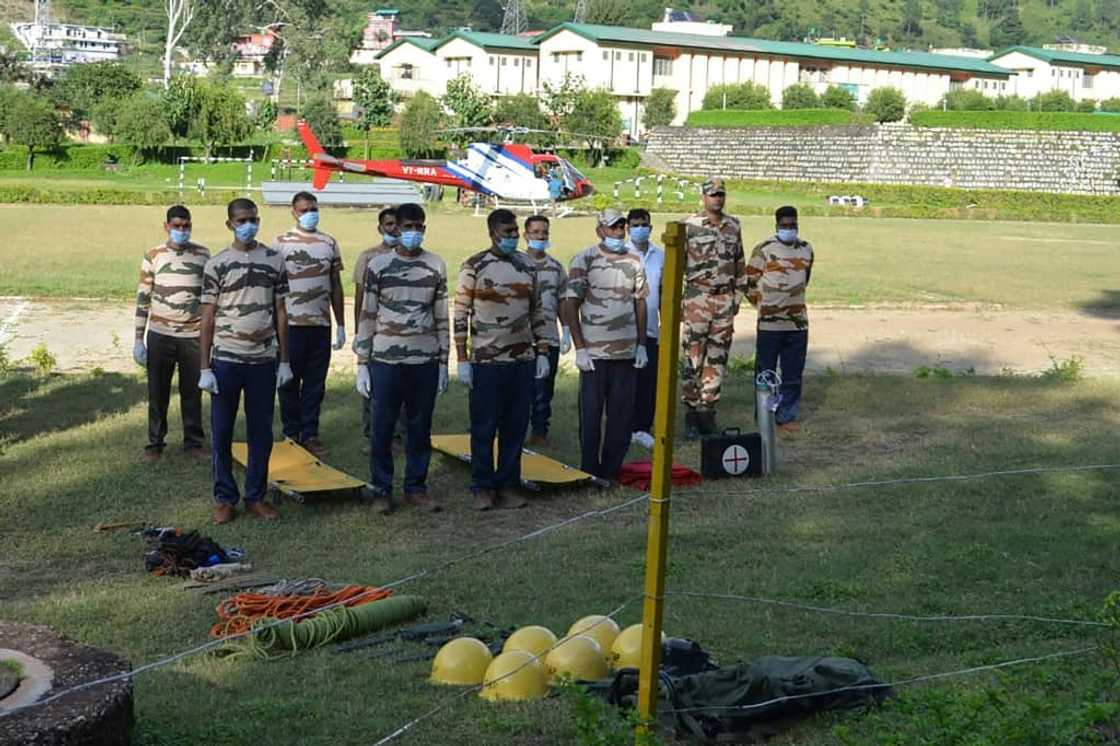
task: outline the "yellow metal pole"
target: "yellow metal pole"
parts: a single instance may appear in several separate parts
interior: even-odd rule
[[[672,462],[680,330],[680,309],[685,261],[686,232],[684,223],[674,222],[667,225],[663,238],[665,254],[660,312],[661,328],[659,351],[654,429],[655,440],[647,538],[643,615],[643,629],[639,676],[638,709],[643,723],[652,723],[657,714],[659,670],[666,558],[667,554]],[[639,740],[648,730],[648,725],[641,725],[638,735]]]

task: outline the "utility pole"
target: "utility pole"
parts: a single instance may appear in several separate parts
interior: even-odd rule
[[[527,28],[527,19],[525,9],[521,0],[506,0],[500,33],[515,35],[523,33]]]
[[[588,0],[578,0],[573,20],[576,23],[585,23],[588,13]]]

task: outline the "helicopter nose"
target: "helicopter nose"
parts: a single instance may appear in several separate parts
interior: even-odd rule
[[[589,196],[595,192],[594,186],[592,184],[589,180],[585,180],[580,183],[579,187],[579,192],[580,196]]]

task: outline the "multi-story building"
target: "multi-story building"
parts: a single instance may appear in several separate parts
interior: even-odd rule
[[[1016,46],[997,52],[989,58],[990,62],[1008,70],[1014,74],[1015,93],[1025,98],[1055,90],[1067,92],[1075,101],[1092,100],[1097,101],[1120,96],[1120,56],[1101,53],[1090,53],[1022,46]]]
[[[538,52],[533,40],[524,36],[481,32],[457,31],[442,39],[432,50],[443,75],[444,83],[464,73],[470,74],[476,86],[491,96],[515,95],[521,93],[536,93],[538,86]]]
[[[77,63],[116,61],[126,54],[126,36],[106,28],[57,23],[11,23],[10,27],[16,37],[30,52],[30,63],[33,68],[43,72]]]
[[[242,77],[250,77],[262,75],[266,72],[265,65],[265,59],[278,39],[271,29],[262,33],[255,33],[242,35],[233,43],[233,48],[236,55],[232,68],[232,75]]]
[[[393,90],[402,97],[410,97],[420,90],[433,95],[442,95],[446,82],[436,57],[432,51],[440,40],[416,37],[402,37],[379,52],[374,59],[379,66],[381,77],[388,82]]]

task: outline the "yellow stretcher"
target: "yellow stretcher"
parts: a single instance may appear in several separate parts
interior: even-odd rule
[[[535,491],[543,489],[578,485],[590,482],[599,486],[606,486],[606,482],[590,474],[523,447],[521,462],[522,486]],[[470,435],[465,434],[432,435],[431,440],[433,449],[469,464],[471,460]],[[495,443],[494,455],[497,460],[497,448]]]
[[[315,456],[290,439],[286,439],[282,442],[274,444],[270,457],[268,477],[270,486],[279,494],[303,502],[305,493],[358,490],[366,486],[365,482],[323,463]],[[235,461],[243,467],[247,465],[248,449],[247,443],[235,442],[232,446],[232,454]]]

